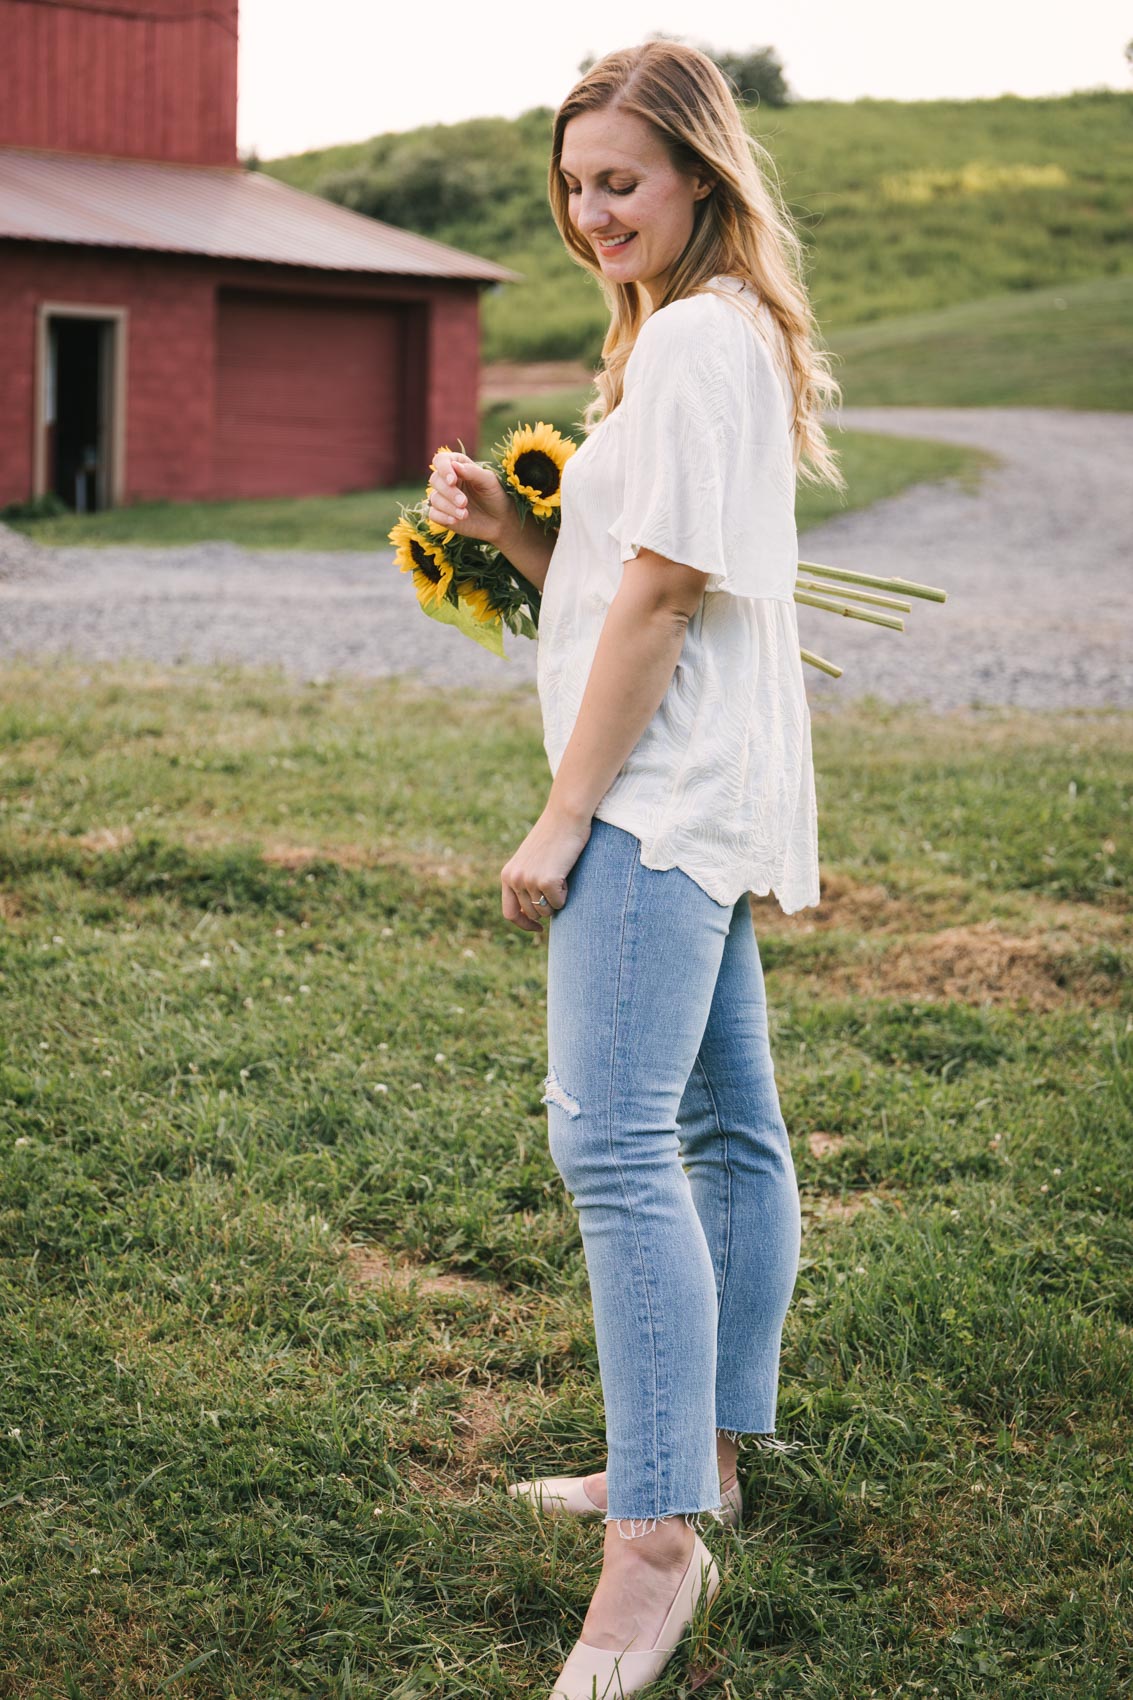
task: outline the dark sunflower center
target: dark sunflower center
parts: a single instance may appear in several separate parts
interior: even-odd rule
[[[518,454],[515,464],[515,472],[520,482],[543,496],[554,494],[559,487],[560,471],[556,462],[542,450],[532,449]]]
[[[441,572],[436,560],[423,546],[416,538],[410,538],[409,543],[410,550],[416,567],[424,573],[434,583],[438,583],[441,576]]]

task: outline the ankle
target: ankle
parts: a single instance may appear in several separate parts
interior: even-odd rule
[[[695,1529],[678,1513],[661,1520],[643,1532],[637,1528],[632,1536],[622,1528],[630,1524],[629,1518],[606,1522],[605,1556],[607,1561],[616,1554],[616,1562],[631,1564],[641,1563],[651,1567],[666,1568],[685,1565],[695,1544]]]

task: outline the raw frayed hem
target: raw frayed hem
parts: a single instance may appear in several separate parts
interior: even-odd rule
[[[777,1451],[791,1451],[796,1449],[800,1443],[785,1442],[776,1438],[773,1434],[754,1431],[746,1431],[718,1428],[718,1434],[727,1437],[738,1449],[741,1441],[759,1448]]]
[[[700,1518],[708,1516],[718,1523],[722,1522],[722,1504],[711,1508],[706,1508],[693,1513],[677,1513],[648,1518],[621,1518],[605,1515],[603,1519],[603,1524],[616,1523],[618,1535],[623,1539],[636,1538],[653,1532],[659,1523],[664,1523],[678,1519],[682,1520],[698,1533],[703,1533]],[[621,1526],[624,1523],[630,1523],[630,1529],[628,1535]],[[642,1524],[641,1529],[633,1526],[638,1523]]]

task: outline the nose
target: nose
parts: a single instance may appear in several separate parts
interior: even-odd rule
[[[598,195],[588,199],[584,193],[576,217],[577,226],[587,235],[603,234],[611,223],[610,209]]]

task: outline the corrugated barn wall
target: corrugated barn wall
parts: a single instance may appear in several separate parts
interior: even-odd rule
[[[236,162],[238,0],[4,0],[0,0],[0,145],[228,166]]]

